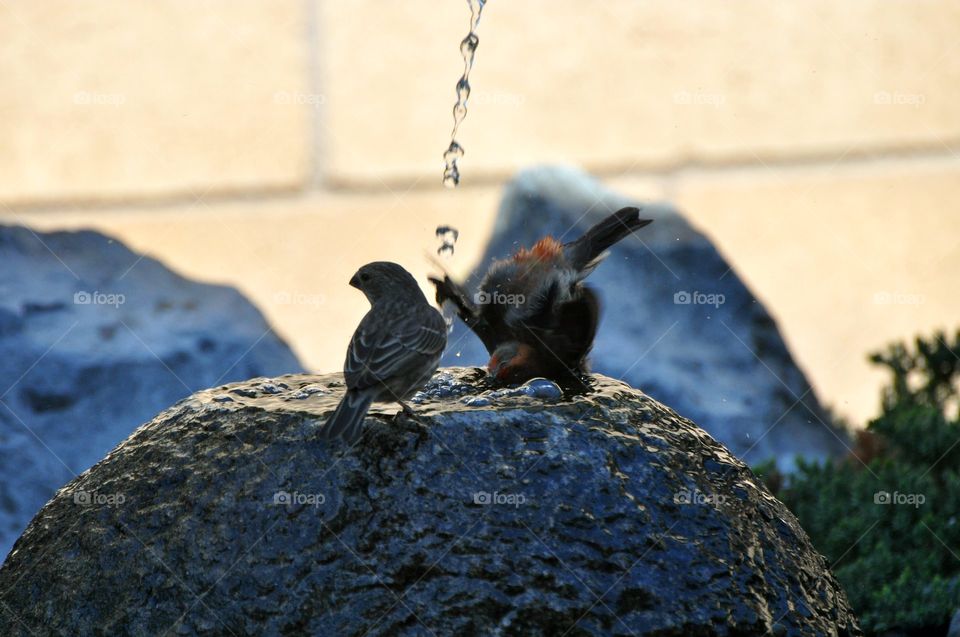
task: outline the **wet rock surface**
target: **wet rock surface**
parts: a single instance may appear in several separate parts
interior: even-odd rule
[[[92,465],[158,411],[202,388],[229,381],[301,371],[302,367],[286,344],[273,333],[259,311],[234,288],[200,283],[183,278],[155,260],[127,249],[123,244],[95,231],[38,233],[24,227],[0,226],[0,560],[37,511],[62,485]]]
[[[515,393],[490,388],[476,368],[447,368],[413,399],[419,419],[396,414],[395,406],[374,406],[357,446],[321,444],[316,434],[343,392],[340,375],[263,378],[202,391],[159,414],[87,472],[66,486],[39,512],[0,570],[0,634],[356,635],[790,635],[859,634],[844,595],[792,515],[729,452],[691,422],[626,384],[594,375],[589,393],[559,396],[543,382]]]
[[[628,205],[642,206],[642,216],[656,221],[611,248],[609,257],[586,281],[600,296],[602,317],[591,359],[592,369],[639,387],[700,425],[750,465],[775,457],[781,469],[792,471],[797,455],[817,460],[846,453],[846,435],[834,429],[801,370],[794,361],[772,317],[741,280],[733,268],[707,237],[696,230],[675,208],[663,203],[637,202],[612,191],[577,169],[544,166],[521,172],[506,188],[492,237],[467,289],[473,290],[491,261],[511,254],[522,246],[529,247],[547,233],[569,242],[609,213]],[[457,319],[442,363],[449,365],[485,365],[489,357],[479,340]]]

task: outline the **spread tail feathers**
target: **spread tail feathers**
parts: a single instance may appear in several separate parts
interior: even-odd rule
[[[616,212],[594,225],[580,238],[564,247],[568,258],[574,267],[580,270],[587,269],[591,262],[597,261],[607,249],[634,231],[648,225],[652,220],[639,218],[639,209],[635,207],[625,207]]]
[[[340,438],[351,444],[360,438],[361,425],[372,401],[372,397],[368,394],[349,389],[321,431],[321,437],[330,440]]]

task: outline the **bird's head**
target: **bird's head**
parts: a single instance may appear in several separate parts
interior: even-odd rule
[[[502,344],[495,349],[488,363],[488,371],[497,381],[505,383],[517,383],[524,382],[538,375],[536,351],[529,345],[515,341]]]
[[[391,295],[401,294],[401,298],[410,298],[411,301],[415,298],[424,298],[422,292],[413,276],[398,264],[390,262],[372,262],[361,267],[350,280],[349,284],[363,292],[371,304]],[[411,294],[416,296],[411,298],[407,296]]]

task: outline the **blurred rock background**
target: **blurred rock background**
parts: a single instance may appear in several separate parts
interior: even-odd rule
[[[960,3],[949,1],[819,0],[662,3],[631,0],[490,0],[481,23],[470,110],[461,131],[463,183],[455,192],[441,187],[441,154],[448,142],[455,82],[463,68],[458,49],[470,17],[465,0],[300,0],[164,0],[148,3],[7,0],[0,4],[0,139],[0,221],[41,229],[96,228],[191,278],[236,286],[258,306],[308,368],[332,372],[342,364],[344,344],[367,304],[346,282],[357,266],[374,258],[400,261],[424,282],[437,224],[450,223],[462,231],[450,269],[467,274],[486,248],[503,183],[522,167],[541,163],[578,165],[626,196],[672,203],[709,237],[774,316],[821,401],[859,423],[875,413],[881,372],[869,368],[864,354],[888,342],[953,324],[960,311],[954,280],[960,264],[957,229],[960,186]]]
[[[180,276],[153,259],[131,251],[117,241],[96,232],[37,232],[29,228],[0,226],[0,400],[0,559],[6,554],[33,515],[63,485],[104,457],[138,426],[194,391],[234,380],[285,374],[302,368],[286,344],[276,336],[259,311],[234,288],[193,282]]]

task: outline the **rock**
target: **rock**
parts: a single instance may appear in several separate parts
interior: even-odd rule
[[[819,460],[846,452],[846,434],[835,429],[788,350],[773,319],[708,239],[667,204],[638,203],[612,192],[582,172],[570,168],[544,167],[523,171],[506,189],[492,236],[479,267],[470,278],[468,289],[475,289],[490,262],[532,244],[547,233],[570,242],[603,217],[626,205],[643,205],[642,215],[656,221],[613,247],[610,256],[587,280],[601,298],[602,318],[591,359],[593,370],[624,380],[694,420],[747,463],[754,465],[774,457],[781,471],[792,472],[797,455]],[[457,319],[442,363],[448,365],[485,365],[489,357],[479,340]]]
[[[375,406],[357,447],[326,446],[316,434],[342,394],[341,376],[293,375],[245,382],[200,392],[158,415],[91,469],[62,489],[37,515],[0,569],[0,634],[102,634],[381,635],[852,635],[861,634],[842,590],[792,514],[739,461],[693,423],[627,385],[596,375],[592,393],[544,400],[524,393],[498,394],[484,386],[481,369],[443,369],[413,401],[421,423],[396,414],[396,406]],[[488,406],[470,407],[469,400],[486,396]]]
[[[196,391],[222,382],[303,370],[290,349],[271,330],[258,310],[235,289],[193,282],[174,273],[155,260],[133,252],[111,238],[95,232],[37,233],[25,227],[0,226],[0,509],[0,560],[33,516],[58,488],[93,464],[159,410]]]

